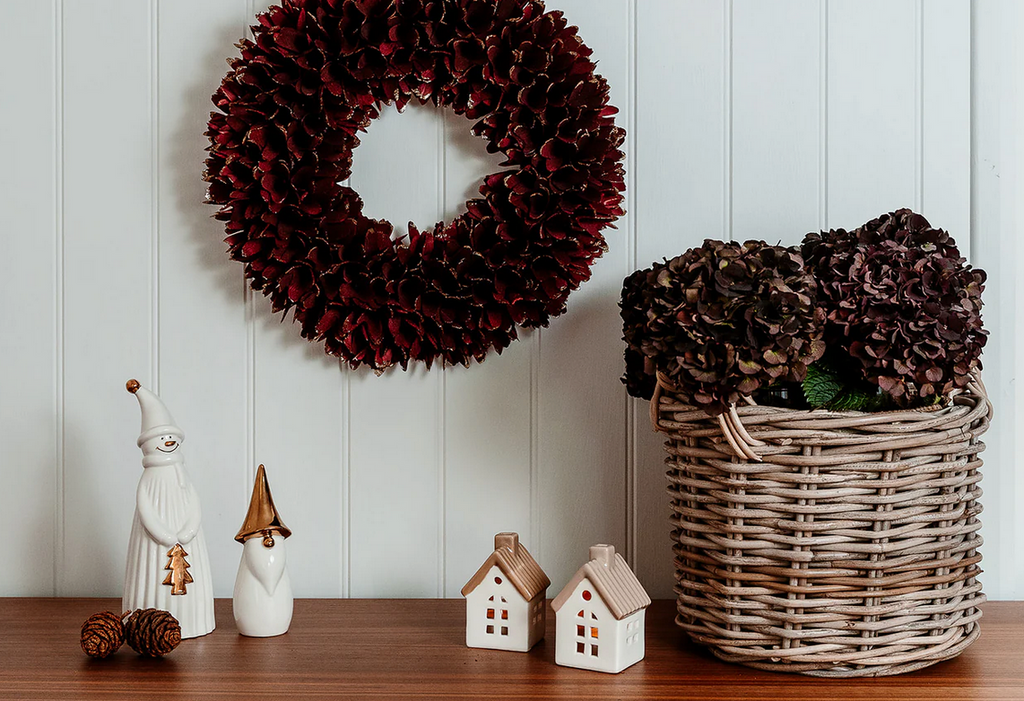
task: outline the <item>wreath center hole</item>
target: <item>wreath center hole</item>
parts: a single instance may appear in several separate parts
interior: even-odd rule
[[[392,239],[408,235],[408,222],[412,221],[419,230],[431,230],[438,221],[449,222],[466,212],[466,201],[479,196],[479,188],[486,175],[504,170],[499,164],[506,158],[501,153],[491,154],[486,151],[486,142],[470,132],[474,122],[449,109],[412,101],[401,114],[393,104],[383,108],[380,117],[372,121],[367,130],[359,134],[360,145],[354,149],[350,185],[363,198],[363,214],[370,218],[388,220],[393,226]]]

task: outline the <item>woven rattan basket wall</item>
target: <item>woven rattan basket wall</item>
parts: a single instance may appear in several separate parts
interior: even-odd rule
[[[651,407],[656,429],[666,432],[676,573],[677,623],[697,642],[707,646],[721,659],[763,669],[830,677],[891,675],[915,670],[958,655],[978,637],[982,601],[979,560],[981,436],[989,426],[991,407],[980,380],[940,409],[878,413],[807,411],[745,405],[723,421],[734,428],[730,437],[720,421],[687,404],[661,382]],[[761,461],[737,456],[751,450]],[[735,438],[744,434],[748,440],[738,447]]]

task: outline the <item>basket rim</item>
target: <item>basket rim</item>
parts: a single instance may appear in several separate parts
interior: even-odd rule
[[[705,408],[688,403],[681,395],[680,390],[659,371],[655,390],[650,401],[650,416],[653,429],[657,432],[670,432],[670,428],[662,426],[662,411],[669,410],[675,413],[694,414],[693,421],[717,424],[733,453],[742,460],[761,462],[762,458],[755,449],[767,445],[747,432],[747,425],[779,424],[789,422],[801,423],[806,430],[827,431],[889,424],[897,428],[892,432],[930,430],[966,417],[969,423],[985,414],[990,422],[992,415],[992,405],[979,372],[975,371],[972,381],[962,390],[955,390],[942,398],[941,403],[922,407],[871,412],[854,410],[840,411],[824,409],[796,409],[755,404],[752,398],[745,397],[747,404],[739,407],[731,404],[727,412],[714,416],[708,413]],[[835,421],[835,425],[828,426],[819,425]]]
[[[758,404],[748,395],[743,395],[747,405],[736,407],[741,411],[748,408],[756,408],[766,413],[770,410],[774,413],[789,413],[806,414],[814,412],[816,416],[834,415],[841,417],[898,415],[909,414],[933,413],[952,407],[957,397],[973,396],[990,402],[987,390],[981,380],[980,371],[973,374],[974,380],[960,390],[954,390],[950,393],[941,397],[941,403],[920,407],[901,409],[890,409],[877,411],[810,409],[796,409]],[[656,374],[655,394],[650,401],[654,405],[658,397],[666,392],[679,396],[682,391],[659,370]],[[692,407],[696,411],[704,411],[711,419],[715,418],[706,412],[702,407],[684,402],[680,405]]]

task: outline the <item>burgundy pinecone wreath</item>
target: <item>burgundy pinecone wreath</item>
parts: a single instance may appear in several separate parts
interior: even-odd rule
[[[622,214],[624,132],[614,124],[606,80],[595,74],[592,53],[559,11],[546,12],[538,0],[288,0],[258,16],[254,42],[246,41],[213,99],[218,109],[209,120],[208,200],[219,207],[216,217],[225,222],[230,256],[243,263],[252,288],[270,297],[275,312],[292,310],[305,338],[324,342],[326,353],[378,370],[415,360],[453,364],[482,360],[491,347],[500,351],[518,336],[516,327],[540,327],[565,310],[567,296],[590,276],[591,263],[607,248],[601,232]],[[403,107],[413,100],[448,107],[474,121],[473,132],[487,141],[488,151],[504,153],[508,170],[487,176],[464,215],[423,232],[411,227],[408,239],[392,240],[392,224],[364,216],[359,194],[339,183],[349,177],[358,136],[387,104]]]

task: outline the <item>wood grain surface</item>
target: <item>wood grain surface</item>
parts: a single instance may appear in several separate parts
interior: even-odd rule
[[[724,664],[688,642],[674,623],[672,601],[656,601],[648,613],[647,659],[617,676],[558,667],[553,664],[553,616],[548,616],[548,638],[527,654],[468,649],[464,645],[464,603],[459,600],[297,600],[291,632],[279,638],[255,639],[238,636],[228,600],[217,600],[217,630],[207,637],[183,642],[171,655],[161,659],[140,658],[126,646],[107,661],[87,658],[79,647],[80,626],[90,614],[120,606],[116,599],[0,599],[0,699],[282,699],[412,698],[631,699],[771,700],[870,699],[935,701],[1024,699],[1024,603],[986,603],[980,641],[956,659],[904,676],[839,681],[765,672]]]

